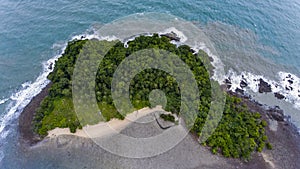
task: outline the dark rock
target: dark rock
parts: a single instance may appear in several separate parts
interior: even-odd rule
[[[270,118],[275,120],[278,121],[282,121],[280,122],[284,121],[285,116],[284,115],[283,110],[282,110],[277,106],[273,108],[269,108],[271,109],[267,110],[267,114]]]
[[[196,53],[197,52],[193,49],[190,49],[191,54],[192,53]]]
[[[232,84],[230,80],[229,79],[225,79],[225,83],[228,84]]]
[[[179,42],[180,40],[180,39],[177,35],[176,33],[172,32],[170,33],[163,34],[160,36],[164,36],[170,39],[171,40],[173,40]]]
[[[244,95],[244,90],[237,88],[236,88],[235,92],[239,94]]]
[[[292,84],[293,84],[293,81],[292,80],[288,80],[289,83]]]
[[[225,79],[225,82],[227,89],[230,89],[232,85],[231,81],[229,79]]]
[[[281,100],[285,98],[286,97],[281,94],[279,93],[274,93],[275,97]]]
[[[248,85],[243,79],[240,83],[240,87],[243,88],[248,86]]]
[[[51,62],[48,68],[48,69],[52,70],[53,66],[53,62],[52,64]]]
[[[258,79],[260,80],[259,87],[259,93],[265,93],[272,92],[271,85],[266,82],[262,79]]]
[[[230,89],[232,86],[233,85],[227,85],[227,89]],[[300,97],[300,96],[299,95],[299,97]]]
[[[285,89],[291,91],[289,90],[293,91],[293,87],[289,86],[287,87],[286,85]]]

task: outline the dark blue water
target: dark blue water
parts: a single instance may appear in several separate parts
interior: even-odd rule
[[[26,161],[26,157],[15,159],[14,155],[18,153],[16,126],[17,128],[17,118],[21,110],[31,98],[33,93],[39,93],[38,86],[44,86],[43,77],[39,82],[35,81],[43,72],[47,61],[60,53],[64,44],[74,36],[85,32],[94,26],[104,24],[129,14],[149,12],[160,12],[174,15],[193,22],[204,30],[216,45],[218,51],[230,58],[230,53],[249,54],[249,57],[256,55],[275,63],[278,67],[278,71],[291,72],[299,77],[300,67],[300,2],[296,0],[251,1],[225,0],[212,1],[208,0],[195,1],[189,0],[168,0],[164,1],[156,0],[141,1],[137,0],[112,0],[98,1],[94,0],[72,1],[11,0],[0,0],[0,121],[1,125],[0,150],[0,160],[4,157],[1,168],[12,168],[6,165],[15,160],[15,167],[20,168],[22,161]],[[268,71],[261,71],[254,72],[268,77]],[[235,51],[227,50],[226,46]],[[35,83],[34,87],[29,87]]]

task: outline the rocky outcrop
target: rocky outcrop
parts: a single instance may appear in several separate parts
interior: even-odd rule
[[[177,35],[176,33],[172,32],[170,33],[163,34],[160,36],[164,36],[170,39],[171,40],[173,40],[179,42],[180,40],[180,39]]]
[[[277,106],[273,107],[275,108],[269,108],[271,109],[267,110],[267,114],[269,118],[277,121],[284,121],[285,118],[283,110],[282,110]]]
[[[244,90],[237,88],[236,88],[235,92],[242,95],[246,95],[245,94]]]
[[[50,70],[54,69],[53,68],[53,63],[49,63],[51,64],[48,66],[49,71]]]
[[[243,88],[248,86],[248,85],[243,79],[240,83],[240,87]]]
[[[258,79],[260,80],[259,87],[259,93],[267,93],[272,92],[271,85],[266,82],[262,79]]]
[[[229,79],[225,79],[225,82],[227,89],[230,89],[232,85],[231,81]]]
[[[279,93],[274,93],[274,96],[279,99],[281,100],[285,98],[285,96]]]

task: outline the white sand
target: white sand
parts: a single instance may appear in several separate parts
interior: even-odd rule
[[[48,137],[52,138],[61,135],[73,135],[81,137],[92,138],[96,138],[101,137],[112,134],[117,133],[125,128],[130,124],[138,119],[151,113],[157,111],[163,111],[162,106],[158,106],[156,107],[151,109],[147,107],[133,112],[127,115],[124,120],[114,119],[113,119],[108,122],[101,122],[95,125],[91,125],[91,126],[88,125],[83,127],[83,129],[77,129],[76,133],[71,133],[69,129],[70,128],[56,128],[50,131],[48,131]]]

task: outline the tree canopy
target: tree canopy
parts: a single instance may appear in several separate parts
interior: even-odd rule
[[[208,55],[203,51],[199,51],[197,55],[192,53],[190,46],[184,45],[178,47],[170,42],[169,38],[155,34],[152,36],[141,36],[136,38],[128,43],[128,47],[124,47],[124,43],[118,42],[107,53],[100,64],[96,76],[96,80],[95,93],[99,108],[106,121],[108,121],[113,118],[123,119],[124,117],[117,110],[113,102],[111,90],[113,77],[114,73],[123,60],[138,51],[145,49],[159,49],[167,51],[176,55],[189,67],[195,78],[200,93],[198,112],[192,131],[199,135],[207,119],[211,101],[211,83],[209,73],[203,63],[208,61]],[[240,157],[248,159],[253,151],[262,151],[266,144],[271,147],[267,140],[264,129],[266,122],[261,120],[260,114],[250,112],[247,106],[245,106],[239,98],[227,95],[227,99],[222,119],[219,123],[217,128],[204,144],[210,147],[213,153],[220,153],[227,157]],[[84,45],[89,40],[76,40],[70,42],[65,50],[63,55],[57,61],[53,72],[49,74],[48,78],[52,83],[48,96],[42,102],[35,115],[34,122],[34,128],[37,133],[42,136],[47,135],[47,131],[51,130],[57,127],[64,128],[70,128],[70,132],[75,132],[77,128],[82,128],[74,110],[74,106],[72,100],[72,77],[75,63]],[[164,92],[168,103],[163,108],[167,111],[178,114],[180,112],[181,100],[181,91],[177,80],[171,74],[161,70],[153,69],[146,69],[139,73],[130,81],[129,92],[131,102],[136,109],[140,109],[146,107],[155,106],[150,104],[149,97],[151,91],[158,89]],[[169,60],[170,64],[176,66],[177,62]],[[103,119],[94,119],[93,125]],[[211,64],[207,69],[212,69]],[[120,83],[120,88],[125,84]],[[182,76],[186,76],[183,71]],[[135,66],[143,66],[141,65],[132,65]],[[218,123],[213,121],[210,123]],[[212,126],[217,124],[210,124]]]

